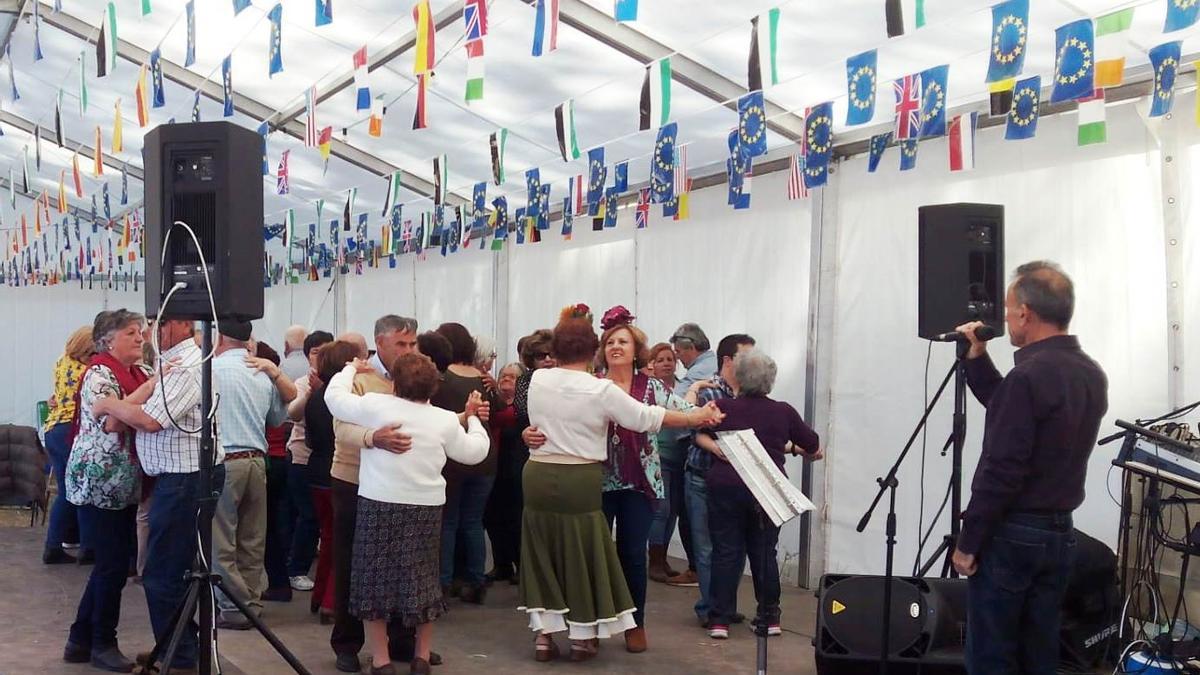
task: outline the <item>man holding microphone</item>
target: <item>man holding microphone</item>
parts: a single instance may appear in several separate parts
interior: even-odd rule
[[[1107,405],[1107,379],[1100,366],[1083,352],[1077,338],[1067,333],[1074,307],[1073,281],[1054,263],[1039,261],[1020,266],[1006,294],[1006,322],[1011,343],[1017,348],[1012,371],[1002,378],[974,330],[983,324],[977,321],[958,327],[970,343],[966,368],[968,385],[986,411],[983,445],[953,561],[956,571],[969,578],[967,664],[971,675],[1008,673],[1053,674],[1057,663],[1061,602],[1076,552],[1071,513],[1083,502],[1087,466]]]

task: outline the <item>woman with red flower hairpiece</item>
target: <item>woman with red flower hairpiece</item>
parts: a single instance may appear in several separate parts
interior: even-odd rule
[[[596,653],[598,640],[636,628],[635,614],[641,609],[632,599],[602,507],[602,489],[610,424],[616,423],[635,434],[658,431],[662,426],[694,428],[712,426],[723,417],[714,405],[682,412],[643,403],[626,393],[612,380],[593,377],[588,371],[599,345],[587,306],[567,307],[553,333],[552,350],[559,366],[535,371],[529,390],[528,405],[531,426],[524,434],[531,453],[523,477],[525,503],[522,531],[519,608],[528,614],[530,628],[538,634],[534,657],[541,662],[553,659],[558,653],[551,634],[567,630],[571,643],[571,660],[590,660]]]

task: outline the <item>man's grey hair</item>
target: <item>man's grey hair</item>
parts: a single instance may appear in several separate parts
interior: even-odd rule
[[[754,348],[740,352],[736,355],[734,361],[734,372],[739,388],[738,396],[768,396],[773,389],[777,373],[777,366],[773,359],[761,350]]]
[[[418,324],[417,319],[398,316],[399,315],[389,314],[378,319],[375,324],[374,331],[375,336],[385,335],[394,331],[418,333]]]
[[[474,336],[476,346],[475,363],[481,364],[496,357],[496,347],[495,340],[491,337],[484,334]]]
[[[285,350],[290,350],[297,351],[303,349],[303,344],[308,332],[304,326],[300,325],[292,325],[285,330],[284,335]]]
[[[708,351],[711,347],[709,340],[703,330],[696,323],[684,323],[675,332],[670,339],[670,344],[675,345],[680,342],[688,343],[701,352]]]
[[[117,333],[123,330],[132,323],[136,323],[142,326],[145,322],[145,317],[141,314],[123,309],[99,312],[95,318],[93,328],[93,339],[97,353],[108,352]]]
[[[1048,261],[1034,261],[1018,267],[1014,275],[1013,288],[1017,302],[1026,306],[1042,320],[1064,329],[1068,327],[1073,316],[1075,300],[1073,282],[1058,264]]]

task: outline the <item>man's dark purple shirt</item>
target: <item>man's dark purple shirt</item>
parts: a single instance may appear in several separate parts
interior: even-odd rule
[[[1016,351],[1014,368],[1003,379],[988,355],[966,361],[967,381],[976,398],[987,408],[982,452],[972,483],[972,496],[964,516],[958,547],[963,553],[975,555],[984,550],[997,526],[1009,512],[1071,512],[1083,502],[1088,459],[1095,446],[1101,421],[1107,410],[1107,378],[1101,367],[1081,350],[1077,337],[1061,335],[1042,340]]]

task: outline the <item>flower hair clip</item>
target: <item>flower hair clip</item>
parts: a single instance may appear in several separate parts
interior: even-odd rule
[[[564,307],[560,314],[560,321],[568,319],[586,319],[589,323],[593,322],[593,316],[589,307],[586,304],[581,303],[572,305]]]
[[[605,312],[601,320],[600,326],[602,330],[606,331],[614,327],[622,325],[632,325],[636,317],[623,305],[616,305]]]

